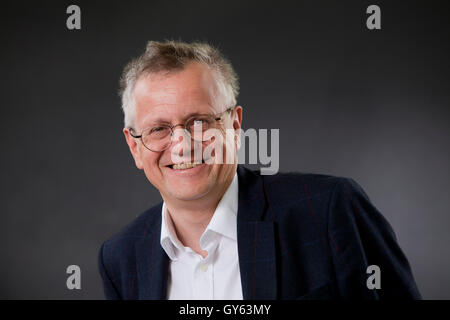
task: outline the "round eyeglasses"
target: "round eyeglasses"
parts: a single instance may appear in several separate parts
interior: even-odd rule
[[[173,140],[172,139],[174,133],[174,129],[179,126],[183,127],[194,141],[201,142],[207,141],[210,137],[204,133],[209,129],[216,128],[218,121],[222,121],[224,114],[229,113],[235,109],[231,107],[226,110],[217,114],[206,114],[193,116],[187,119],[184,124],[171,125],[169,124],[159,124],[143,130],[140,135],[133,134],[134,128],[129,128],[131,136],[141,139],[144,146],[151,151],[157,152],[161,152],[167,149],[171,146]]]

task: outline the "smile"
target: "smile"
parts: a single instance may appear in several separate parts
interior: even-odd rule
[[[205,160],[201,160],[203,161],[194,161],[167,165],[166,167],[175,171],[187,171],[190,169],[191,169],[204,165],[206,165]]]
[[[177,170],[190,169],[202,164],[202,162],[192,162],[194,163],[189,163],[175,164],[171,166],[172,169]]]

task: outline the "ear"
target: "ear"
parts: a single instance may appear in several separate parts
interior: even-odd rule
[[[143,168],[141,157],[141,151],[140,147],[141,147],[138,143],[137,139],[132,136],[128,128],[124,128],[123,131],[127,143],[129,147],[131,153],[135,161],[137,168],[142,170]]]
[[[235,131],[235,137],[237,145],[237,149],[240,149],[241,141],[241,130],[242,118],[242,114],[243,108],[240,106],[236,106],[234,110],[234,116],[232,120],[233,122],[233,127]]]

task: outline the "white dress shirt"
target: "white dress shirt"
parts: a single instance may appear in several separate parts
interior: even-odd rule
[[[238,256],[237,239],[238,180],[236,173],[231,184],[220,201],[209,223],[200,239],[200,247],[208,252],[206,259],[195,252],[189,247],[185,247],[176,236],[172,220],[165,204],[162,205],[161,245],[169,257],[169,276],[167,286],[167,300],[195,300],[199,299],[210,300],[221,300],[225,299],[238,300],[243,300]]]

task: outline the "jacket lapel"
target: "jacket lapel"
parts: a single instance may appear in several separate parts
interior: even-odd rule
[[[139,240],[135,245],[136,255],[136,268],[139,294],[138,297],[141,300],[155,299],[160,300],[166,299],[168,273],[169,259],[160,244],[161,220],[161,211],[162,203],[156,207],[148,220],[146,232],[143,239]]]
[[[238,250],[241,279],[243,294],[243,298],[247,300],[264,299],[276,299],[277,293],[275,244],[274,225],[273,221],[269,220],[265,221],[266,205],[265,193],[261,176],[241,166],[238,166],[239,196],[239,200],[237,220]]]

